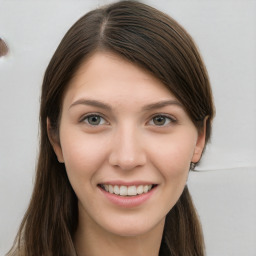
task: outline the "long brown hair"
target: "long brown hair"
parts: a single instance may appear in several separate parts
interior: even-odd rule
[[[166,86],[183,105],[183,106],[200,133],[206,117],[206,143],[209,139],[211,132],[211,124],[214,112],[211,89],[206,69],[198,51],[192,39],[188,34],[175,20],[163,13],[147,5],[133,1],[122,1],[91,11],[81,18],[71,27],[64,37],[53,56],[46,70],[42,87],[40,115],[41,133],[40,149],[34,189],[30,203],[22,222],[13,247],[8,255],[45,256],[72,256],[76,255],[72,239],[78,224],[77,198],[69,182],[64,165],[58,162],[47,135],[47,117],[50,120],[53,132],[58,135],[59,122],[62,105],[63,94],[69,82],[83,61],[96,51],[107,51],[112,52],[141,67],[150,72]],[[167,215],[161,247],[159,255],[178,255],[187,256],[204,255],[204,244],[202,232],[199,220],[186,186],[180,198]]]

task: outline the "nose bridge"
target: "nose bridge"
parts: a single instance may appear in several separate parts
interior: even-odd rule
[[[146,156],[143,148],[142,141],[140,137],[140,133],[139,128],[134,125],[126,123],[116,129],[115,133],[113,137],[112,145],[109,160],[110,164],[118,167],[124,170],[128,170],[140,166],[144,165],[146,160]]]

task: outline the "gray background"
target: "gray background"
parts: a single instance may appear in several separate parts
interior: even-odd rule
[[[188,183],[202,222],[206,243],[208,256],[231,256],[242,255],[251,256],[256,255],[256,95],[256,1],[198,0],[182,1],[152,0],[144,2],[152,5],[169,14],[184,26],[195,40],[203,56],[211,78],[217,113],[214,123],[212,142],[207,148],[202,163],[198,168],[200,172],[191,173]],[[34,172],[38,148],[38,120],[40,88],[44,71],[55,49],[66,31],[77,19],[90,10],[109,1],[78,0],[56,1],[0,0],[0,37],[4,38],[10,47],[10,54],[0,60],[0,219],[0,255],[4,254],[10,247],[30,198],[34,179]]]

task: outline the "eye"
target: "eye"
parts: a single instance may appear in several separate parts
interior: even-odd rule
[[[97,126],[107,124],[107,122],[104,118],[99,115],[95,114],[92,114],[88,115],[82,118],[81,122],[84,122],[92,126]]]
[[[162,126],[166,126],[173,122],[174,122],[176,121],[172,118],[168,116],[162,115],[158,115],[154,116],[149,122],[149,125]]]

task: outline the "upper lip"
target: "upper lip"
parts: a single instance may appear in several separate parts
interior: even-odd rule
[[[155,184],[156,186],[156,183],[148,181],[132,181],[128,182],[126,181],[117,180],[113,181],[107,181],[99,183],[99,184],[110,185],[119,185],[128,186],[137,185],[135,186],[142,185],[153,185]]]

